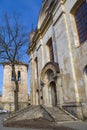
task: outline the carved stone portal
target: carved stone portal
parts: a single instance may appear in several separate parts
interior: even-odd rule
[[[42,103],[43,104],[47,106],[56,106],[58,101],[56,100],[58,99],[57,94],[57,76],[60,71],[59,72],[59,67],[57,63],[55,63],[49,62],[49,64],[48,62],[42,70],[41,77],[41,92],[43,96],[43,100],[42,98],[43,101],[41,101]]]

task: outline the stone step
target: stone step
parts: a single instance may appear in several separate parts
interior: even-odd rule
[[[4,122],[4,124],[15,121],[20,120],[26,120],[26,119],[30,120],[34,120],[43,119],[48,120],[53,122],[54,120],[54,119],[51,115],[50,116],[48,112],[44,110],[41,106],[37,106],[33,107],[31,105],[30,109],[27,109],[27,111],[23,110],[25,111],[21,111],[17,114],[18,113],[15,114],[14,112],[14,116],[10,115],[12,116],[6,119],[5,117]]]
[[[75,120],[70,117],[70,116],[60,109],[56,107],[48,107],[46,108],[49,113],[54,117],[55,121],[72,121]]]
[[[36,108],[38,106],[32,106],[32,105],[28,107],[17,111],[12,113],[9,115],[8,115],[7,119],[14,117],[16,117],[16,116],[24,113],[28,111],[30,111]]]
[[[65,116],[60,116],[62,117],[53,115],[54,118],[60,120],[74,120],[72,118]]]

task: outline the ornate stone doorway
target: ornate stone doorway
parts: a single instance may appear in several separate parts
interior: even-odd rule
[[[56,106],[58,102],[57,98],[58,99],[57,89],[58,89],[57,83],[58,73],[60,73],[58,64],[56,63],[50,62],[46,64],[42,70],[41,77],[41,92],[43,96],[43,104],[47,106]]]

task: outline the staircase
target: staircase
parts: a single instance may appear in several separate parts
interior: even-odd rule
[[[12,113],[8,115],[6,119],[13,118],[28,111],[30,110],[31,111],[35,106],[32,105],[30,106],[17,111]]]
[[[54,121],[54,119],[43,107],[39,105],[37,106],[32,105],[26,108],[13,113],[7,116],[4,120],[4,124],[6,124],[6,123],[20,120],[38,120],[40,118],[51,121]]]
[[[69,121],[73,121],[77,120],[76,118],[67,112],[63,111],[65,110],[58,108],[60,107],[47,107],[43,105],[34,106],[32,105],[24,109],[13,113],[6,118],[5,117],[4,124],[15,121],[26,120],[34,120],[32,121],[37,120],[37,122],[40,118],[43,119],[47,120],[51,122],[62,122]]]
[[[48,107],[42,106],[54,119],[56,122],[70,121],[74,121],[78,119],[76,118],[70,114],[66,112],[58,107]]]

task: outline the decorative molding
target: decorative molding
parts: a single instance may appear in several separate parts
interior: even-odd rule
[[[64,4],[66,1],[67,0],[60,0],[61,4]]]

